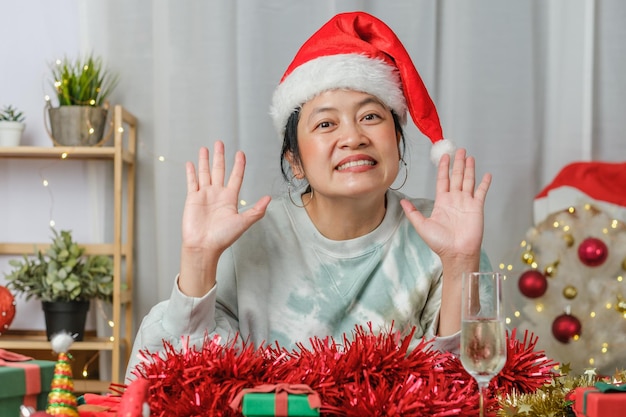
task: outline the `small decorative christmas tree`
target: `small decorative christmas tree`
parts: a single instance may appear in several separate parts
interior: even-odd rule
[[[70,364],[70,359],[69,348],[73,342],[72,336],[67,333],[63,332],[57,334],[52,337],[51,342],[53,350],[58,354],[58,358],[55,368],[50,392],[48,396],[48,403],[46,411],[49,415],[55,416],[72,417],[79,417],[77,400],[74,394],[74,387],[72,371]]]
[[[561,207],[566,203],[572,204],[549,214],[527,232],[526,239],[522,242],[517,265],[509,275],[507,290],[522,295],[513,312],[519,321],[514,325],[533,332],[539,337],[538,348],[545,350],[548,356],[562,363],[569,363],[574,372],[581,373],[586,369],[596,368],[608,375],[626,362],[626,251],[626,223],[619,218],[626,215],[626,164],[578,163],[566,167],[538,198],[549,198],[550,191],[555,191]]]

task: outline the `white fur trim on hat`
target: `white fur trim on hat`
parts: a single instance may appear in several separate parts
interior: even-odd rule
[[[402,90],[400,78],[395,68],[378,59],[374,59],[358,54],[338,54],[316,58],[298,66],[284,79],[274,92],[270,112],[275,128],[282,139],[290,115],[303,104],[325,91],[343,88],[368,93],[378,98],[397,114],[402,124],[406,124],[406,115],[407,107],[405,98]]]
[[[441,158],[444,154],[449,154],[452,159],[456,150],[456,147],[452,141],[446,139],[442,139],[434,143],[431,148],[430,155],[431,160],[435,166],[438,166]]]

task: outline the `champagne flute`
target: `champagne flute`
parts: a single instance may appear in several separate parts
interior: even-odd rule
[[[466,371],[476,380],[479,390],[479,401],[480,417],[484,417],[484,398],[485,392],[492,378],[500,372],[506,363],[506,341],[504,315],[502,303],[502,283],[503,275],[496,272],[472,272],[463,274],[462,288],[461,341],[461,362]]]

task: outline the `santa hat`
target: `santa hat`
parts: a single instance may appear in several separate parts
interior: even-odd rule
[[[381,100],[398,115],[402,124],[406,124],[407,109],[416,127],[432,141],[431,158],[436,165],[443,154],[454,152],[455,146],[448,140],[444,139],[436,108],[408,53],[393,31],[383,22],[375,17],[363,12],[337,14],[304,43],[287,69],[274,93],[270,112],[279,135],[283,137],[288,119],[293,112],[306,102],[324,91],[342,88],[364,92],[375,96]]]
[[[626,163],[590,162],[577,162],[565,166],[557,175],[550,184],[545,187],[534,199],[534,220],[536,225],[546,218],[549,214],[566,209],[572,206],[589,203],[597,206],[616,218],[626,222]]]

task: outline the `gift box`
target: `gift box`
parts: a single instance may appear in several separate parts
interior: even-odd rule
[[[597,383],[595,387],[579,387],[574,390],[574,403],[573,408],[577,417],[617,417],[625,415],[626,405],[626,392],[621,390],[626,389],[626,385],[614,390],[610,384]]]
[[[242,407],[242,414],[246,417],[254,417],[277,416],[276,411],[276,397],[281,394],[261,393],[249,393],[243,396]],[[310,407],[307,395],[299,394],[287,394],[287,414],[285,415],[290,417],[295,416],[300,417],[319,416],[319,411]]]
[[[4,416],[11,417],[20,415],[20,406],[24,404],[29,405],[38,410],[44,410],[47,405],[47,398],[54,372],[55,365],[55,361],[30,360],[21,362],[5,362],[0,367],[0,416]]]
[[[321,404],[319,395],[307,385],[299,384],[288,384],[280,383],[278,384],[266,384],[242,390],[230,404],[231,408],[238,411],[241,403],[241,411],[244,417],[264,417],[268,416],[277,417],[318,417]]]

